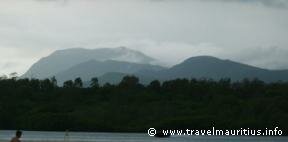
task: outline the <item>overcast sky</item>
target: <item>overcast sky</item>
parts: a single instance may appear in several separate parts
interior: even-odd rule
[[[0,74],[8,74],[12,72],[24,73],[30,66],[42,57],[47,56],[56,50],[77,47],[90,48],[111,47],[126,46],[130,48],[139,50],[157,59],[162,63],[166,65],[172,65],[178,63],[191,56],[204,55],[211,55],[225,59],[229,59],[269,69],[288,69],[288,1],[284,0],[0,0]]]

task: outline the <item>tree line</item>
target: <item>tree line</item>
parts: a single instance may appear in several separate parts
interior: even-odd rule
[[[146,132],[149,128],[174,129],[209,129],[212,127],[216,127],[220,129],[235,129],[239,128],[262,129],[279,127],[286,135],[288,131],[288,82],[280,82],[267,83],[257,79],[244,79],[237,82],[233,82],[228,78],[219,80],[203,79],[176,79],[163,82],[156,80],[147,85],[140,84],[139,79],[135,76],[125,76],[119,84],[109,84],[99,85],[97,78],[92,78],[88,87],[83,87],[83,81],[79,78],[64,82],[63,86],[58,86],[55,77],[41,80],[37,79],[23,79],[15,77],[8,78],[4,77],[0,77],[0,129],[13,129],[58,131],[62,131],[67,129],[75,131],[142,132]]]

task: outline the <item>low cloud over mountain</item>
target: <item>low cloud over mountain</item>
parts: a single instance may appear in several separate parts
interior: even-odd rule
[[[42,58],[29,69],[23,76],[24,77],[35,78],[41,78],[41,79],[53,76],[72,67],[81,63],[86,62],[92,60],[104,61],[108,60],[127,61],[134,63],[138,63],[145,64],[151,63],[154,59],[145,55],[143,53],[123,47],[118,47],[120,48],[112,48],[88,49],[78,48],[63,50],[59,50],[54,52],[50,55],[46,57]]]

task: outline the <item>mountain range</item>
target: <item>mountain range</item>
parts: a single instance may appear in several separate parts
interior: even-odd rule
[[[46,57],[40,59],[39,61],[32,65],[32,67],[21,77],[28,78],[37,78],[41,79],[48,78],[68,69],[72,67],[81,63],[86,62],[90,60],[105,61],[107,60],[124,61],[135,63],[148,64],[152,63],[155,60],[152,58],[147,56],[140,52],[133,50],[131,50],[125,47],[120,47],[116,48],[103,48],[93,49],[75,48],[55,51],[50,55]]]
[[[111,73],[128,74],[137,74],[137,72],[142,71],[147,71],[156,72],[164,69],[164,67],[153,65],[147,64],[133,63],[121,61],[117,61],[111,60],[104,61],[90,60],[91,61],[84,62],[74,66],[66,70],[56,74],[55,76],[60,84],[67,80],[72,79],[76,77],[81,77],[81,79],[86,81],[91,79],[93,77],[99,77],[105,74],[108,78],[107,73]],[[101,78],[105,79],[104,77]]]
[[[213,79],[218,80],[222,78],[230,78],[234,81],[241,80],[245,78],[251,78],[249,79],[257,78],[267,82],[270,82],[282,80],[288,81],[288,70],[272,70],[264,69],[244,64],[236,62],[229,60],[225,60],[214,57],[208,56],[199,56],[195,57],[192,57],[179,64],[167,69],[153,74],[165,80],[169,79],[182,78],[209,78]]]
[[[41,59],[32,66],[22,77],[25,78],[37,78],[41,79],[55,76],[58,81],[58,85],[62,85],[64,81],[81,77],[84,82],[88,82],[92,77],[98,77],[100,83],[103,84],[108,82],[114,84],[120,82],[125,75],[136,75],[144,85],[156,79],[162,81],[180,78],[204,78],[217,80],[223,78],[229,78],[233,81],[241,80],[245,78],[257,78],[266,82],[273,82],[281,80],[284,81],[288,81],[288,70],[271,70],[260,68],[229,60],[225,60],[210,56],[203,56],[191,57],[180,63],[169,68],[151,64],[156,60],[138,51],[132,50],[125,47],[120,47],[118,48],[85,49],[81,48],[68,49],[57,51],[46,57]]]

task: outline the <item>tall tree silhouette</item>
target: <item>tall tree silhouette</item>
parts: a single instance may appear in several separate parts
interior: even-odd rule
[[[98,79],[99,78],[95,77],[91,79],[90,83],[90,87],[96,89],[94,88],[99,88],[99,84]]]
[[[64,88],[73,88],[74,86],[74,82],[72,80],[68,80],[64,82],[63,85]]]
[[[54,87],[56,88],[57,86],[57,81],[54,75],[51,79],[50,79],[53,86]]]
[[[78,88],[82,88],[83,87],[83,83],[81,78],[79,77],[75,79],[74,82],[74,87]]]
[[[159,91],[161,89],[161,85],[160,81],[156,80],[152,81],[148,86],[148,88],[149,88],[155,91]]]
[[[124,76],[122,80],[119,85],[121,87],[125,88],[136,87],[139,83],[139,79],[135,76],[131,75],[133,76]]]

